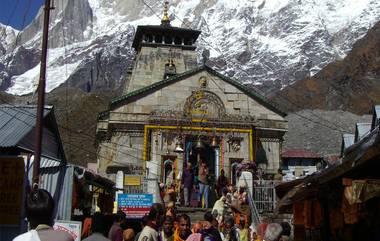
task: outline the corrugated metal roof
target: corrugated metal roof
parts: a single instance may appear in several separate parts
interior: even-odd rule
[[[294,149],[290,150],[286,150],[282,152],[282,157],[285,158],[320,158],[322,157],[318,154],[310,151],[298,149]]]
[[[380,123],[380,105],[376,105],[375,107],[374,105],[374,111],[373,115],[372,122],[371,130],[375,129]]]
[[[356,125],[355,138],[355,142],[360,140],[365,136],[370,133],[371,129],[372,123],[357,123]]]
[[[56,207],[56,214],[55,219],[66,220],[70,220],[71,218],[72,197],[73,185],[74,170],[74,166],[68,165],[62,165],[62,163],[56,161],[45,157],[41,157],[41,178],[39,187],[46,190],[51,194],[53,198],[58,204]],[[33,168],[33,159],[29,165],[27,176],[28,175],[28,182],[32,184]]]
[[[0,105],[0,147],[15,147],[21,139],[32,130],[35,125],[36,119],[36,106],[22,106],[4,105]],[[45,107],[44,118],[51,111],[52,107],[48,106],[49,107]]]
[[[374,114],[375,114],[377,118],[380,118],[380,105],[376,105],[374,108],[375,112]]]
[[[353,134],[343,134],[342,139],[343,137],[343,140],[344,148],[348,148],[349,147],[355,143],[355,135]]]

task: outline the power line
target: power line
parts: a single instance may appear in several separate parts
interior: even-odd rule
[[[298,113],[293,113],[296,115],[302,118],[319,125],[341,133],[342,133],[346,132],[344,130],[340,130],[340,128],[344,128],[319,116],[310,111],[311,115],[312,115],[323,121],[331,124],[337,128],[332,127],[328,125],[314,120],[308,117],[302,115]],[[217,51],[223,57],[223,53],[218,48],[218,50],[214,48],[212,44],[210,44],[201,34],[200,38],[213,49]],[[280,97],[293,105],[299,108],[300,108],[300,106],[291,101],[287,98],[280,94],[278,94]],[[181,21],[183,25],[188,26],[186,27],[191,28],[191,26],[190,26],[180,18],[173,11],[172,13],[177,19]],[[145,5],[149,7],[152,12],[157,16],[159,17],[159,16],[152,7],[149,6],[145,1],[146,0],[142,0]],[[216,65],[219,69],[223,69],[223,67],[219,66],[217,62]],[[249,76],[249,75],[245,70],[241,69],[241,70]],[[255,91],[259,93],[259,90],[255,89]],[[263,84],[263,85],[268,88],[270,87]],[[224,61],[227,63],[228,65],[228,61]]]
[[[8,112],[6,110],[2,109],[2,112],[21,122],[30,127],[34,128],[35,126],[23,120],[18,117],[17,116],[18,113],[22,113],[27,114],[32,117],[34,115],[33,114],[29,112],[25,112],[21,109],[18,109],[17,106],[12,106],[11,104],[12,107],[17,108],[18,112],[14,115],[12,115]],[[115,161],[98,153],[92,151],[87,149],[82,146],[75,145],[71,143],[69,143],[71,145],[87,153],[94,154],[94,155],[102,158],[107,161],[108,159],[108,163],[104,164],[106,165],[111,162],[115,162]],[[120,153],[134,158],[137,160],[143,160],[138,157],[128,153],[120,151],[115,148],[114,148],[106,146],[103,147],[108,148],[116,152],[116,153]],[[159,166],[161,165],[152,162],[150,163]],[[62,142],[68,144],[68,143],[64,141],[62,139]],[[61,126],[61,128],[65,129],[67,128],[65,128]],[[68,129],[67,129],[67,131],[73,131]],[[80,135],[82,134],[80,133],[75,133]],[[165,155],[159,155],[162,156],[167,156]],[[158,154],[156,153],[155,153],[156,155]]]
[[[70,85],[70,79],[67,79],[68,75],[67,58],[66,40],[65,25],[65,17],[63,13],[64,5],[63,1],[61,1],[61,4],[60,9],[62,9],[62,13],[61,11],[62,17],[61,16],[62,22],[62,33],[63,41],[64,53],[65,59],[64,57],[65,71],[65,77],[66,81],[65,88],[65,112],[64,110],[65,116],[65,120],[68,127],[70,126],[68,113],[70,106],[68,100],[68,89]],[[71,136],[69,131],[65,134],[67,134],[68,143],[67,148],[68,148],[68,152],[71,156],[70,146],[71,148]]]
[[[315,116],[319,119],[326,122],[333,124],[337,128],[333,128],[324,124],[313,120],[308,117],[306,117],[297,113],[294,114],[309,121],[310,121],[316,124],[318,124],[326,127],[333,130],[343,133],[344,131],[337,129],[338,128],[343,128],[334,123],[322,118],[322,117],[316,115],[312,112],[310,112],[311,114]],[[205,39],[201,36],[200,36],[203,41],[205,42],[212,48],[221,54],[222,57],[223,55],[220,49],[217,50],[215,49],[212,44],[211,44]],[[299,108],[300,108],[300,106],[291,101],[287,98],[280,94],[277,94],[283,99],[284,99],[295,106]],[[191,27],[181,19],[173,12],[174,16],[182,22],[183,24],[189,26],[187,27]],[[249,74],[243,69],[240,70],[248,75],[249,77]],[[257,92],[259,93],[261,92],[257,89],[253,89]],[[224,67],[218,66],[218,63],[215,64],[221,69]],[[269,86],[266,86],[263,84],[265,87],[269,88]],[[228,63],[228,61],[224,61],[227,63]]]
[[[108,159],[108,162],[104,165],[106,165],[111,162],[115,162],[115,160],[109,159],[106,157],[98,153],[91,151],[87,149],[83,148],[83,146],[79,146],[72,144],[72,142],[68,143],[62,140],[63,143],[69,144],[73,147],[77,147],[81,150],[83,150],[87,153],[93,154],[102,158],[107,161]],[[131,157],[139,161],[144,161],[142,158],[120,150],[116,148],[105,145],[101,146],[105,148],[115,152],[115,154],[118,153]],[[17,109],[19,112],[27,115],[34,118],[36,117],[36,115],[32,113],[24,111],[25,110],[20,109],[16,106],[9,103],[5,101],[0,99],[2,101],[6,103],[10,106]],[[83,133],[79,133],[71,129],[64,126],[60,125],[57,124],[57,126],[69,132],[72,132],[78,135],[89,137],[93,138],[93,136]],[[138,151],[143,151],[143,149],[135,148],[117,143],[113,142],[109,142],[118,146],[122,146]],[[34,126],[17,117],[15,115],[11,117],[14,118],[29,126],[30,127],[34,127]],[[161,157],[169,156],[166,154],[162,154],[154,153],[153,151],[152,155],[157,155]],[[153,162],[149,163],[160,167],[161,167],[161,165]],[[2,111],[7,114],[11,116],[8,112],[3,109]],[[145,150],[146,151],[149,149]]]

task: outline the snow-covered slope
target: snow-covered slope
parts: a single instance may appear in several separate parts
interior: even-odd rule
[[[380,18],[380,1],[369,0],[200,0],[173,0],[169,10],[173,25],[203,30],[198,42],[198,53],[208,56],[212,65],[220,71],[245,83],[260,86],[268,92],[288,85],[308,75],[312,75],[332,61],[343,58],[351,48],[354,42],[364,35]],[[134,55],[130,47],[135,28],[138,24],[159,24],[162,8],[162,0],[83,0],[79,1],[65,0],[57,0],[51,23],[47,89],[50,91],[65,82],[72,87],[79,87],[88,91],[101,88],[117,88],[124,84],[124,77]],[[34,59],[28,62],[31,67],[25,67],[25,58],[15,58],[21,49],[26,56],[34,56],[40,42],[42,16],[40,12],[35,21],[20,33],[19,43],[23,44],[22,48],[5,48],[6,54],[0,55],[0,74],[1,88],[9,93],[21,95],[31,92],[38,77],[39,63]],[[0,46],[4,39],[0,36]]]
[[[6,26],[0,23],[0,37],[1,35],[0,42],[0,55],[1,55],[5,54],[7,50],[11,48],[13,43],[15,42],[18,31],[15,29],[14,29],[11,27]]]

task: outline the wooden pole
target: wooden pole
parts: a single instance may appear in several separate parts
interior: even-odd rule
[[[47,51],[48,45],[48,40],[49,22],[51,6],[51,0],[45,0],[44,11],[44,23],[43,28],[42,49],[40,69],[40,75],[38,87],[38,98],[36,119],[35,134],[35,150],[34,155],[33,178],[33,188],[38,188],[39,183],[40,165],[41,153],[42,145],[43,123],[44,108],[45,96],[46,74]]]

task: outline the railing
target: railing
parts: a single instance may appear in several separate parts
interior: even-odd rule
[[[268,180],[255,180],[254,183],[254,193],[253,198],[256,204],[259,213],[273,213],[276,207],[277,197],[275,191],[275,186],[277,183],[276,181]]]
[[[259,212],[256,206],[252,196],[251,190],[248,187],[247,191],[248,195],[248,202],[250,207],[251,213],[252,222],[255,227],[258,227],[261,221]],[[246,186],[249,187],[249,186],[245,177],[244,176],[244,181]]]

